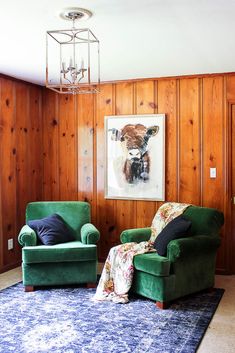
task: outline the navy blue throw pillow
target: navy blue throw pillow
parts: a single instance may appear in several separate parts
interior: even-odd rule
[[[184,237],[185,237],[190,234],[189,233],[192,222],[188,219],[182,215],[180,215],[168,223],[159,234],[155,240],[154,244],[154,248],[156,249],[158,254],[161,256],[166,256],[167,252],[167,246],[170,241],[176,239]]]
[[[32,220],[27,223],[31,229],[32,228],[35,231],[40,241],[45,245],[53,245],[66,242],[75,240],[74,233],[73,235],[73,230],[67,225],[61,216],[57,214],[54,214],[49,216],[42,219]]]

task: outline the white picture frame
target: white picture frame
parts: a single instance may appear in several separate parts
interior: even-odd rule
[[[165,201],[165,114],[146,114],[144,115],[129,115],[105,116],[105,198],[110,199],[117,199],[155,201]]]

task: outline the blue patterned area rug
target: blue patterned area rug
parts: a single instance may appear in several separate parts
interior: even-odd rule
[[[140,297],[131,297],[129,304],[116,304],[108,302],[95,303],[91,301],[96,289],[76,288],[65,288],[43,289],[28,293],[23,292],[23,286],[21,283],[0,291],[0,353],[7,353],[130,353],[177,353],[190,353],[195,352],[209,324],[223,294],[223,289],[217,289],[209,293],[200,293],[177,301],[167,310],[157,309],[153,301]]]

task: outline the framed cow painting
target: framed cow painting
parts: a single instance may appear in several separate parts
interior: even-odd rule
[[[150,115],[131,115],[105,116],[105,198],[114,199],[128,199],[139,200],[164,201],[165,195],[165,114],[154,114]]]

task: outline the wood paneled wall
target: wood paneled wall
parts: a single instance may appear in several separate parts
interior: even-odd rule
[[[120,232],[127,228],[149,226],[156,211],[162,203],[147,201],[105,200],[104,195],[104,167],[105,163],[104,144],[104,115],[166,113],[166,201],[188,202],[193,204],[219,208],[225,213],[226,221],[222,235],[222,243],[217,260],[217,269],[223,273],[230,272],[232,260],[230,218],[231,213],[229,172],[231,165],[229,150],[229,102],[235,102],[235,75],[214,75],[126,81],[101,85],[101,92],[96,95],[83,95],[73,96],[59,95],[47,89],[5,78],[0,76],[0,163],[1,167],[0,178],[0,272],[11,267],[21,260],[20,249],[17,243],[17,233],[24,222],[25,206],[27,202],[37,200],[86,200],[92,204],[92,220],[101,232],[101,239],[99,243],[99,255],[101,260],[105,258],[111,246],[119,243]],[[209,167],[217,167],[217,179],[211,179],[209,175]],[[14,250],[7,251],[8,238],[14,238]]]
[[[218,208],[226,213],[229,206],[227,163],[227,132],[229,128],[227,118],[227,105],[228,99],[235,98],[235,75],[219,75],[183,77],[168,79],[158,79],[101,84],[101,92],[96,95],[60,96],[45,89],[43,95],[44,118],[43,123],[44,186],[43,193],[44,199],[58,199],[87,200],[92,204],[92,219],[101,232],[101,239],[99,243],[99,258],[105,258],[111,246],[119,243],[120,232],[127,228],[150,226],[151,222],[160,202],[147,201],[105,200],[104,195],[104,166],[105,162],[104,145],[104,115],[166,113],[166,200],[184,202],[205,206]],[[223,229],[223,238],[217,261],[217,267],[220,272],[224,273],[229,271],[229,264],[228,251],[230,238],[229,221]],[[211,179],[209,173],[209,167],[217,167],[217,179]]]
[[[4,271],[14,266],[21,261],[21,249],[18,244],[17,236],[19,231],[25,220],[25,207],[27,202],[42,199],[42,133],[41,104],[42,88],[35,85],[25,83],[8,78],[0,77],[0,180],[0,272]],[[13,250],[8,250],[8,239],[13,238],[14,245]]]

